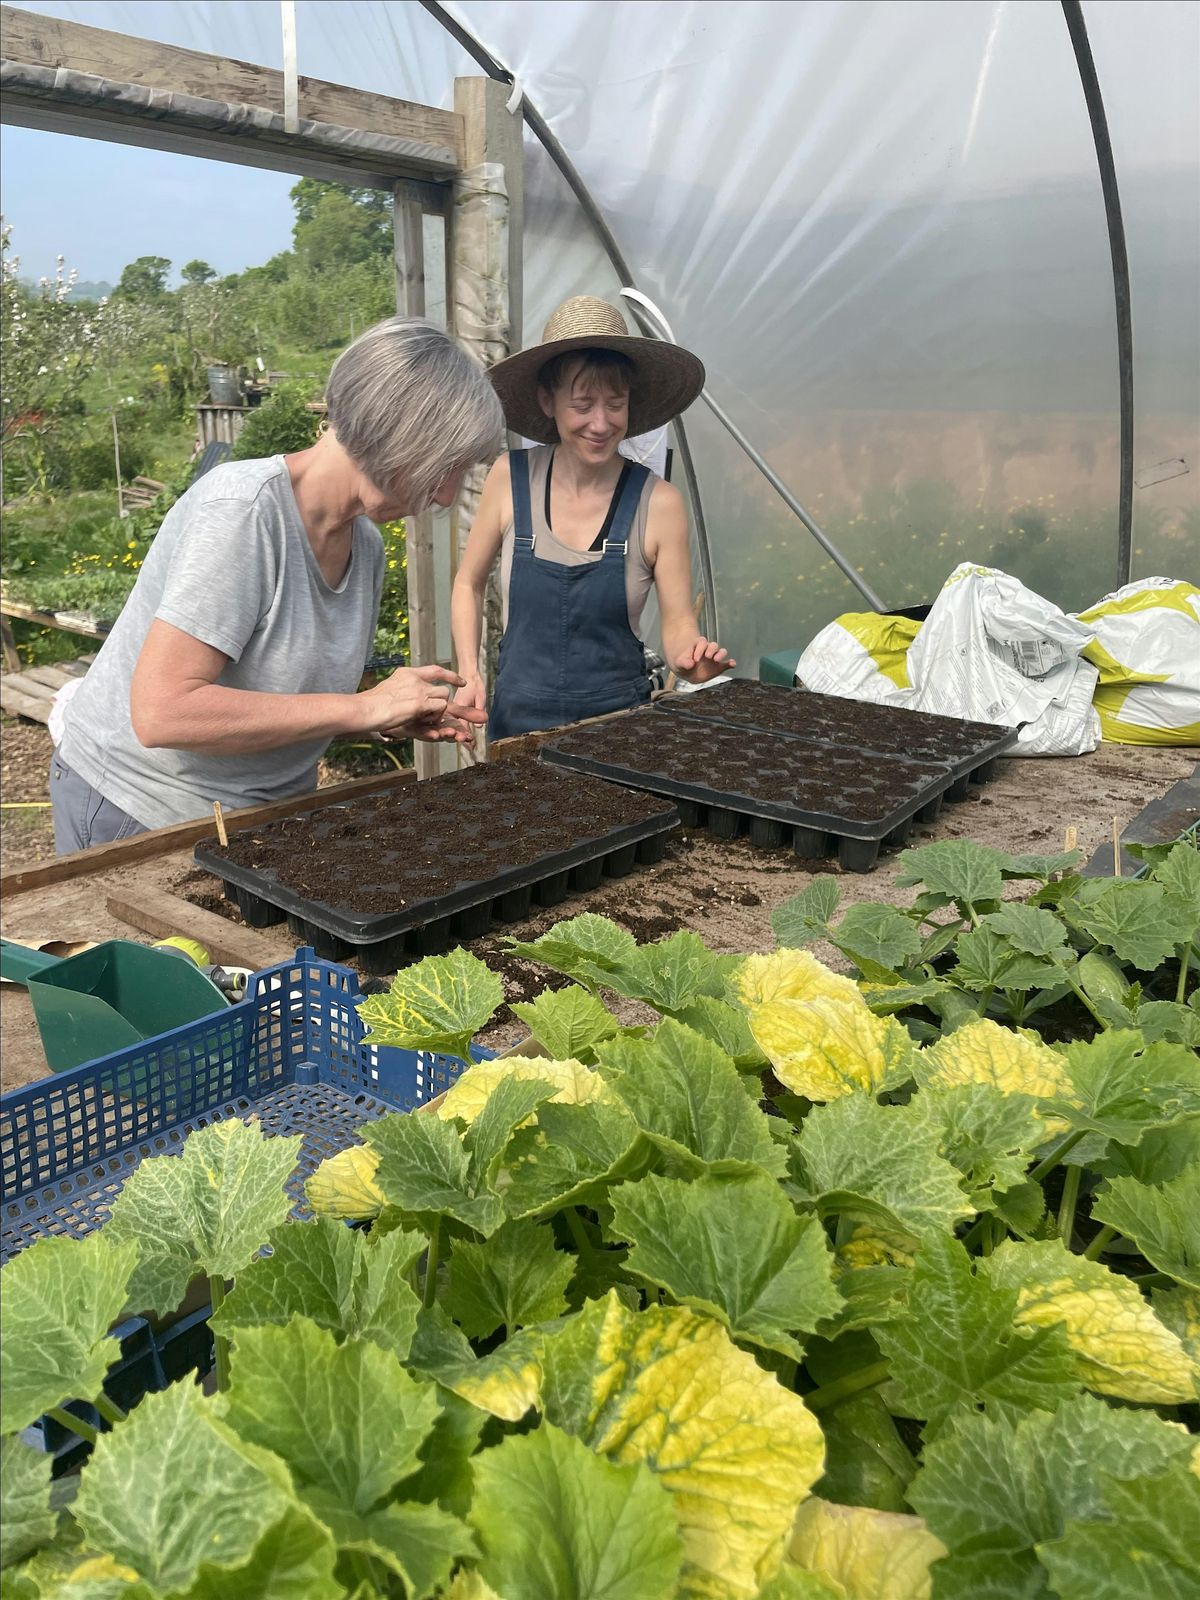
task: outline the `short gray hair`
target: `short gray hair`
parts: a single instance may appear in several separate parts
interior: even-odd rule
[[[378,488],[386,490],[401,482],[418,497],[428,497],[455,472],[498,455],[504,436],[504,419],[498,396],[480,364],[438,325],[420,318],[394,316],[367,329],[335,361],[326,389],[328,421],[341,445]]]

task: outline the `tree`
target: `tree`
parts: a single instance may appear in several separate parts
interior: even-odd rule
[[[216,270],[203,260],[195,259],[182,266],[181,277],[184,284],[190,286],[202,285],[218,277]]]
[[[133,300],[154,300],[162,298],[166,292],[166,279],[172,264],[169,259],[158,256],[142,256],[124,267],[114,295]]]
[[[304,271],[318,273],[341,269],[360,262],[389,260],[392,250],[391,196],[373,189],[351,187],[306,178],[301,180],[290,190],[296,217],[293,233],[296,254]]]

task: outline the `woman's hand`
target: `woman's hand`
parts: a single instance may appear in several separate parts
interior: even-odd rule
[[[482,675],[477,672],[467,673],[462,687],[457,690],[451,702],[452,709],[461,707],[473,709],[486,715],[487,703],[486,686]]]
[[[386,679],[358,697],[366,706],[367,720],[363,731],[378,734],[391,739],[418,738],[434,742],[449,740],[467,744],[473,740],[472,724],[486,723],[486,715],[472,706],[451,704],[451,690],[465,688],[464,679],[439,665],[417,668],[399,668]]]
[[[693,683],[703,683],[736,666],[736,662],[718,643],[699,636],[694,642],[675,657],[670,664],[677,675]]]

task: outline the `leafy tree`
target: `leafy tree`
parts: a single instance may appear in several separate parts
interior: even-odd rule
[[[232,452],[232,459],[255,459],[294,452],[308,448],[316,441],[320,417],[306,409],[304,392],[299,387],[282,388],[249,414]]]
[[[115,294],[131,300],[157,300],[166,294],[166,278],[171,266],[170,260],[159,256],[143,256],[128,264],[123,269]]]
[[[349,187],[307,178],[300,180],[291,191],[296,217],[293,233],[296,254],[303,272],[317,273],[340,270],[353,264],[390,258],[392,246],[391,199],[381,191]]]
[[[184,285],[195,286],[204,284],[216,278],[218,274],[206,261],[195,259],[184,265],[181,271],[181,277]]]

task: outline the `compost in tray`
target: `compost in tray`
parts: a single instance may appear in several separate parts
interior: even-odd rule
[[[534,894],[540,904],[554,904],[572,893],[596,886],[603,874],[624,875],[636,861],[659,859],[679,815],[669,802],[524,761],[476,766],[410,787],[327,807],[232,835],[226,848],[209,838],[195,849],[196,862],[220,877],[248,922],[263,927],[284,918],[327,959],[358,949],[369,971],[391,971],[402,960],[446,948],[449,941],[481,937],[495,917],[505,921],[527,914]]]
[[[1003,727],[743,680],[736,680],[698,693],[666,697],[655,704],[658,710],[709,721],[713,720],[809,740],[943,764],[957,771],[968,770],[997,755],[997,747],[1015,743],[1015,732]]]
[[[874,866],[882,843],[901,844],[914,817],[932,821],[945,797],[965,797],[971,774],[988,777],[995,755],[1015,737],[1007,729],[989,746],[976,745],[964,767],[860,747],[853,737],[855,702],[842,702],[846,712],[842,733],[824,742],[706,717],[665,715],[657,707],[566,733],[542,748],[542,760],[676,798],[685,823],[706,824],[716,835],[730,838],[746,826],[754,843],[771,846],[783,844],[788,829],[796,852],[808,858],[837,852],[846,870],[868,871]]]

